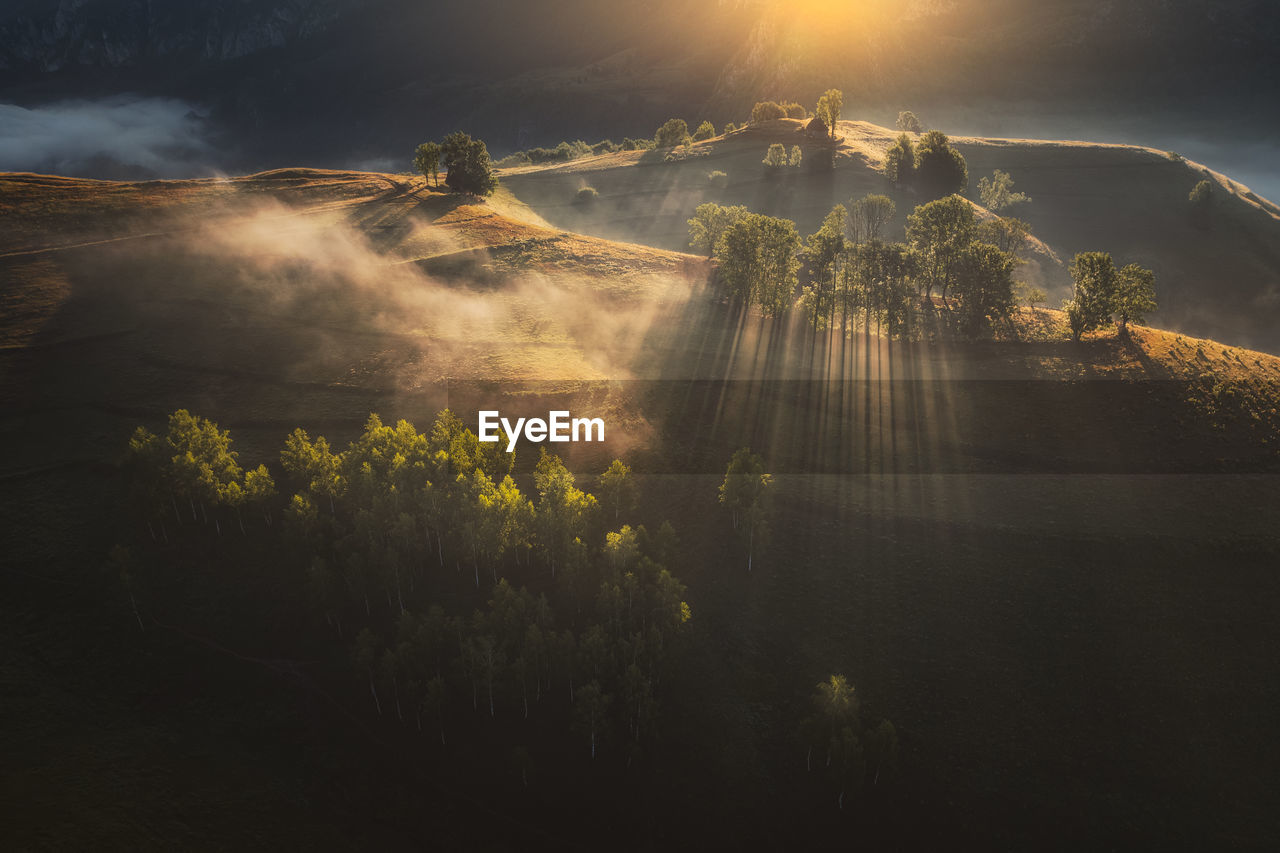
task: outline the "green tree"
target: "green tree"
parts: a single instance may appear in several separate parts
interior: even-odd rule
[[[904,110],[899,112],[895,127],[900,131],[918,134],[922,133],[924,129],[920,121],[912,111],[908,110]]]
[[[778,119],[785,117],[786,113],[785,109],[778,103],[771,101],[757,102],[753,107],[750,116],[749,123],[754,125]]]
[[[656,132],[654,138],[654,146],[659,149],[676,147],[682,144],[688,139],[689,135],[687,123],[683,119],[673,118],[666,121]]]
[[[723,130],[723,134],[727,135],[736,131],[738,127],[735,123],[731,121],[726,124]]]
[[[843,96],[841,90],[832,88],[826,91],[819,99],[814,111],[815,116],[824,122],[832,139],[836,139],[837,122],[839,121],[843,104]]]
[[[1126,335],[1129,322],[1143,323],[1146,314],[1156,309],[1155,288],[1155,272],[1135,264],[1129,264],[1118,271],[1116,285],[1116,290],[1112,301],[1111,310],[1118,320],[1118,334]]]
[[[881,239],[886,227],[896,215],[896,206],[890,198],[881,194],[868,194],[862,198],[851,202],[849,208],[849,224],[853,242],[857,244]]]
[[[826,216],[820,229],[808,238],[804,253],[810,268],[811,285],[806,288],[802,301],[813,320],[815,330],[832,318],[836,299],[836,285],[846,248],[846,233],[848,226],[848,213],[842,205],[836,205]]]
[[[981,223],[977,226],[976,235],[977,239],[994,244],[1003,251],[1015,255],[1026,247],[1030,233],[1030,226],[1024,221],[1011,217],[996,217]]]
[[[425,178],[434,180],[434,186],[439,187],[438,172],[441,154],[441,146],[432,140],[419,145],[415,151],[414,166]]]
[[[910,136],[903,132],[886,151],[883,170],[886,177],[891,183],[897,186],[910,186],[914,180],[916,157],[915,146]]]
[[[960,257],[974,238],[974,217],[972,205],[959,195],[951,195],[919,206],[909,216],[906,230],[908,242],[921,258],[925,300],[931,299],[933,288],[938,287],[945,302],[950,286],[955,283]]]
[[[1012,273],[1015,263],[1015,259],[992,244],[976,242],[968,245],[957,258],[956,294],[960,299],[969,333],[975,336],[984,330],[990,320],[1007,319],[1013,306],[1013,288]]]
[[[543,447],[534,474],[535,487],[539,495],[536,513],[536,523],[540,547],[550,566],[553,578],[558,564],[563,564],[570,552],[573,542],[584,535],[589,518],[597,506],[596,498],[575,487],[575,478],[558,457],[547,453]]]
[[[744,447],[735,452],[728,466],[725,477],[719,489],[719,502],[732,510],[735,530],[743,531],[748,547],[748,571],[752,569],[753,553],[756,542],[768,532],[768,511],[771,505],[773,480],[772,475],[765,472],[763,460],[759,455]]]
[[[1074,340],[1079,341],[1083,333],[1097,328],[1110,317],[1119,280],[1112,258],[1108,253],[1094,251],[1077,254],[1070,265],[1069,269],[1073,282],[1073,298],[1064,305]]]
[[[762,162],[767,167],[771,169],[777,169],[787,165],[787,154],[786,147],[780,143],[774,143],[770,145]]]
[[[1024,193],[1013,191],[1014,182],[1009,173],[996,169],[991,178],[981,178],[978,187],[981,201],[984,207],[997,214],[1015,204],[1027,203],[1032,200]]]
[[[748,208],[741,206],[723,206],[710,202],[699,205],[695,210],[694,217],[688,220],[689,230],[689,243],[692,248],[707,251],[709,257],[715,253],[716,246],[724,232],[732,225],[749,214]]]
[[[446,137],[441,147],[441,159],[446,171],[446,183],[453,191],[485,196],[492,194],[497,185],[497,179],[493,173],[491,160],[485,143],[462,132],[455,132]]]
[[[1207,229],[1210,223],[1210,213],[1212,208],[1213,198],[1212,184],[1209,180],[1205,179],[1198,182],[1189,193],[1188,200],[1191,207],[1191,215],[1193,224],[1200,228]]]
[[[720,277],[730,295],[759,305],[767,315],[780,315],[789,307],[798,283],[797,272],[800,264],[796,257],[800,243],[793,221],[749,213],[725,230],[717,243],[716,256],[720,262]]]
[[[693,141],[702,141],[716,136],[716,131],[714,125],[709,121],[705,120],[699,124],[692,136]]]
[[[947,136],[940,131],[932,130],[922,135],[915,149],[915,185],[928,198],[937,198],[954,193],[962,193],[968,185],[968,172],[964,157],[951,145]]]
[[[597,742],[601,734],[612,697],[603,691],[599,682],[593,679],[577,691],[574,702],[577,722],[580,727],[589,733],[591,759],[595,759],[597,751]]]
[[[793,145],[790,150],[787,160],[787,166],[795,168],[801,165],[803,155],[802,150],[799,145]]]
[[[599,476],[599,483],[605,503],[613,508],[616,521],[625,505],[629,509],[634,502],[634,486],[631,476],[631,469],[619,459],[615,459],[605,471]]]

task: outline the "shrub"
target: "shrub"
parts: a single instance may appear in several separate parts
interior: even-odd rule
[[[709,121],[704,120],[698,127],[692,136],[692,141],[699,141],[712,138],[716,135],[715,126]]]
[[[659,148],[672,148],[683,143],[689,135],[687,123],[683,119],[673,118],[666,121],[656,132],[654,138],[654,147]]]
[[[762,162],[766,166],[772,168],[778,168],[787,164],[787,154],[785,146],[780,143],[774,143],[770,145]]]
[[[750,124],[757,124],[786,117],[787,113],[786,109],[781,105],[776,102],[770,101],[756,103],[751,112],[750,119]]]
[[[579,204],[589,204],[598,198],[599,193],[594,187],[588,186],[582,186],[576,193],[575,198],[575,202]]]
[[[718,189],[722,189],[727,186],[728,180],[728,174],[722,171],[716,170],[711,172],[706,176],[711,187]]]

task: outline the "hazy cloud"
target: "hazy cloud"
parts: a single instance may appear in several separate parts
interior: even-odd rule
[[[205,139],[206,122],[189,103],[174,99],[123,96],[93,101],[77,100],[57,102],[31,108],[0,103],[0,171],[30,171],[86,177],[115,178],[183,177],[207,173],[211,149]]]

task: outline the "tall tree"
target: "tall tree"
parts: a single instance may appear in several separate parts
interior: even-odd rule
[[[899,111],[896,123],[896,128],[900,131],[918,134],[923,132],[923,128],[922,124],[915,114],[909,110]]]
[[[759,455],[744,447],[735,452],[728,466],[725,477],[719,489],[719,502],[732,510],[735,529],[742,531],[748,547],[748,571],[752,569],[754,547],[768,530],[768,510],[771,504],[773,480],[772,475],[765,472],[763,460]]]
[[[909,186],[913,183],[915,172],[916,155],[915,146],[910,136],[904,133],[899,135],[886,151],[883,169],[886,178],[895,186]]]
[[[426,178],[434,181],[434,186],[439,187],[438,172],[441,154],[441,146],[432,140],[419,145],[415,151],[414,162],[414,167]]]
[[[836,139],[837,126],[843,105],[843,95],[841,90],[832,88],[827,90],[819,99],[814,111],[816,117],[822,120],[828,128],[830,138]]]
[[[733,224],[749,214],[748,208],[741,206],[723,206],[710,202],[699,205],[695,210],[694,217],[688,220],[690,246],[695,249],[704,250],[711,256],[715,253],[716,246],[722,234]]]
[[[1111,310],[1118,322],[1118,334],[1126,335],[1129,322],[1143,322],[1147,313],[1156,310],[1155,287],[1155,273],[1136,264],[1129,264],[1118,271],[1115,294],[1112,301]]]
[[[896,215],[896,205],[890,198],[881,194],[870,194],[851,202],[849,208],[849,228],[853,242],[858,244],[882,239],[886,228]]]
[[[949,288],[954,284],[959,271],[958,264],[963,253],[974,238],[974,216],[971,204],[958,195],[952,195],[919,206],[908,216],[907,240],[922,260],[922,273],[925,300],[931,299],[933,288],[938,287],[945,302]]]
[[[1110,317],[1118,284],[1118,275],[1111,257],[1107,252],[1082,252],[1075,256],[1069,268],[1073,283],[1073,298],[1063,306],[1067,313],[1073,339],[1078,342],[1083,333],[1097,328]]]
[[[628,509],[634,501],[634,486],[631,476],[631,469],[619,459],[615,459],[599,478],[602,497],[606,505],[612,507],[616,521],[625,505]]]

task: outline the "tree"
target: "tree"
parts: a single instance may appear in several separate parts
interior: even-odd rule
[[[736,131],[738,127],[735,123],[731,121],[726,124],[723,130],[723,134],[727,135]]]
[[[1117,288],[1110,307],[1118,322],[1118,334],[1126,335],[1129,322],[1143,322],[1145,314],[1156,309],[1154,272],[1135,264],[1128,264],[1119,271],[1117,277]]]
[[[829,130],[831,139],[836,139],[836,127],[839,120],[843,104],[843,96],[841,90],[832,88],[828,90],[820,97],[814,110],[815,116],[823,121]]]
[[[604,500],[607,506],[613,506],[616,521],[624,505],[630,507],[634,500],[633,494],[634,490],[631,475],[631,469],[620,460],[616,458],[600,477],[599,482]]]
[[[771,169],[777,169],[787,165],[787,154],[785,146],[780,143],[774,143],[769,146],[765,157],[762,161],[763,164]]]
[[[484,142],[461,132],[455,132],[446,137],[441,147],[441,159],[447,171],[446,183],[454,192],[465,192],[480,196],[490,195],[497,186],[497,180],[493,173],[490,157]]]
[[[934,287],[939,287],[944,300],[957,275],[957,264],[962,253],[973,240],[974,228],[974,217],[972,205],[957,194],[918,206],[909,216],[906,230],[908,242],[922,259],[922,272],[925,299],[931,298]]]
[[[659,149],[675,147],[684,143],[689,138],[688,125],[683,119],[673,118],[666,121],[656,132],[654,138],[654,146]]]
[[[813,284],[807,288],[802,301],[813,318],[815,330],[831,317],[834,310],[836,285],[840,261],[844,256],[846,247],[845,236],[848,224],[847,210],[841,205],[836,205],[826,216],[820,229],[808,238],[805,255],[809,263]]]
[[[693,141],[700,141],[714,137],[716,133],[715,127],[710,121],[704,120],[695,131],[692,136]]]
[[[1012,254],[1016,254],[1025,248],[1030,234],[1030,226],[1024,221],[1011,217],[996,217],[978,224],[976,232],[977,238],[995,245],[1003,251]]]
[[[799,167],[802,161],[802,150],[799,145],[793,145],[790,150],[787,161],[787,165],[794,168]]]
[[[753,553],[755,542],[767,532],[767,513],[771,504],[773,476],[765,472],[762,457],[745,447],[736,451],[727,468],[726,475],[719,489],[719,502],[732,510],[735,529],[744,532],[748,547],[748,572],[752,567]]]
[[[897,186],[908,186],[912,184],[914,178],[916,157],[915,147],[911,137],[903,132],[886,151],[884,167],[884,174],[891,183]]]
[[[851,202],[849,208],[849,222],[853,243],[862,243],[881,239],[883,231],[896,214],[896,206],[890,198],[881,194],[869,194],[858,200]]]
[[[1111,257],[1108,253],[1094,251],[1077,254],[1070,265],[1069,269],[1073,282],[1073,297],[1065,306],[1074,341],[1078,342],[1083,333],[1097,328],[1110,317],[1118,284],[1118,275]]]
[[[1212,185],[1209,180],[1205,179],[1198,182],[1189,193],[1188,200],[1191,207],[1192,222],[1199,228],[1208,228],[1210,222],[1209,218],[1213,199]]]
[[[432,140],[418,146],[415,153],[414,166],[425,178],[434,179],[435,186],[439,187],[438,175],[441,153],[441,146]]]
[[[940,131],[932,130],[924,133],[915,149],[915,186],[929,198],[936,198],[950,194],[963,192],[968,184],[968,173],[964,157],[951,145],[947,136]]]
[[[750,213],[745,206],[723,206],[710,202],[697,206],[694,217],[688,220],[690,246],[695,249],[706,250],[709,257],[715,253],[716,246],[724,232],[732,225]]]
[[[996,169],[990,179],[984,178],[980,179],[978,187],[980,197],[983,205],[995,214],[1015,204],[1026,203],[1032,201],[1026,194],[1013,191],[1014,182],[1009,173]]]
[[[970,335],[978,335],[990,319],[1007,318],[1013,306],[1013,288],[1012,273],[1015,263],[1013,257],[989,243],[974,242],[964,248],[957,260],[956,293],[960,299]]]
[[[759,124],[765,122],[782,118],[786,116],[786,111],[782,105],[772,101],[756,103],[751,112],[749,122],[751,124]]]
[[[912,111],[908,110],[904,110],[899,112],[896,124],[897,129],[904,132],[919,134],[923,132],[923,127],[920,121]]]
[[[760,305],[766,314],[777,315],[789,308],[798,280],[796,273],[800,265],[796,257],[800,241],[793,222],[757,214],[748,214],[726,229],[717,242],[716,255],[720,262],[720,277],[731,296]]]
[[[599,682],[594,679],[576,691],[575,703],[577,721],[580,727],[589,732],[591,758],[595,760],[597,749],[597,742],[605,720],[605,716],[612,699],[610,695],[604,693]]]

